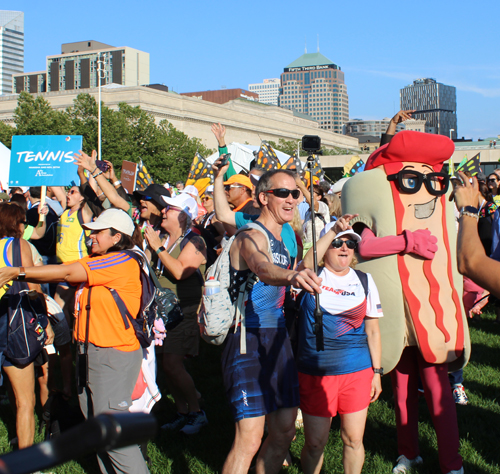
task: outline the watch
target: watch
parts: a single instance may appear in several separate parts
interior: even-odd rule
[[[384,372],[383,368],[374,368],[373,370],[375,375],[376,374],[381,374],[379,375],[383,376]]]
[[[464,206],[460,211],[460,216],[458,217],[466,216],[476,218],[474,219],[479,220],[479,210],[476,208],[472,206]]]
[[[160,246],[156,251],[157,256],[158,255],[164,251],[166,250],[164,246]]]
[[[17,277],[16,280],[19,281],[24,281],[26,277],[25,267],[18,267],[20,268],[20,272]]]

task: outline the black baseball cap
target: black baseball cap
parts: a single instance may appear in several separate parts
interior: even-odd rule
[[[165,201],[160,197],[163,196],[171,197],[171,194],[169,190],[163,186],[159,184],[150,184],[148,187],[141,191],[135,191],[133,194],[135,198],[139,201],[145,197],[147,197],[154,201],[158,206],[158,207],[162,208],[166,206]]]

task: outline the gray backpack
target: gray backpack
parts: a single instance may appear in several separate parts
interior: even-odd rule
[[[246,280],[240,286],[238,296],[234,304],[229,296],[230,277],[230,259],[229,252],[234,239],[240,233],[252,229],[259,230],[266,238],[272,262],[272,252],[268,235],[261,225],[254,223],[249,223],[241,228],[229,239],[218,258],[208,270],[205,276],[207,280],[211,278],[220,282],[220,292],[210,295],[203,295],[201,308],[198,317],[200,328],[201,336],[206,342],[216,345],[222,344],[234,322],[234,332],[236,332],[239,324],[241,323],[240,351],[242,355],[246,353],[245,300],[247,293],[259,279],[252,271]]]

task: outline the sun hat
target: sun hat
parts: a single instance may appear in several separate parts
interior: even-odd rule
[[[162,198],[164,202],[167,205],[179,208],[189,216],[193,220],[197,218],[198,214],[198,206],[196,200],[189,195],[185,193],[181,193],[173,197],[169,197],[163,196]]]
[[[334,194],[337,193],[341,192],[343,187],[348,180],[349,179],[351,179],[348,177],[344,177],[346,178],[342,178],[333,184],[334,185],[330,188],[330,192]]]
[[[121,209],[111,208],[101,213],[95,221],[86,224],[82,224],[82,228],[90,230],[100,230],[112,228],[119,232],[132,236],[135,228],[133,221],[127,213]]]

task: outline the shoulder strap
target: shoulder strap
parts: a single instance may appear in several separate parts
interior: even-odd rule
[[[22,263],[22,259],[20,241],[17,237],[12,240],[12,245],[13,265],[15,267],[19,267],[23,266]]]
[[[368,296],[368,275],[360,270],[354,269],[363,287],[365,294],[365,298],[369,297]]]
[[[249,230],[257,230],[265,236],[267,241],[268,249],[270,255],[272,258],[272,251],[269,237],[263,225],[257,222],[253,222],[249,223],[237,230],[236,235],[242,232]]]
[[[89,336],[89,331],[90,311],[91,307],[90,303],[91,299],[91,291],[92,287],[89,286],[88,296],[87,300],[86,311],[87,316],[86,319],[86,329],[84,347],[84,354],[88,354]]]
[[[86,223],[84,223],[83,214],[83,209],[81,208],[79,208],[77,212],[77,218],[80,225],[80,226],[84,227],[82,226]]]

